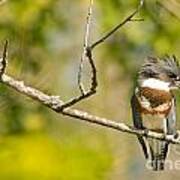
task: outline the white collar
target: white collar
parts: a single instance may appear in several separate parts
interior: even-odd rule
[[[148,87],[154,89],[168,91],[170,91],[170,86],[169,88],[170,83],[157,79],[153,78],[148,78],[150,79],[143,80],[141,87]]]

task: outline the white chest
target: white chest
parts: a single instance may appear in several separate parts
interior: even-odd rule
[[[149,78],[145,80],[144,80],[141,85],[142,87],[146,87],[159,90],[170,91],[170,86],[169,88],[170,84],[171,83],[163,81],[153,78]]]

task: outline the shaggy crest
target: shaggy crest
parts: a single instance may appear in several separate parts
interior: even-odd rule
[[[167,55],[163,58],[148,57],[144,64],[142,66],[139,72],[139,79],[154,78],[165,80],[166,80],[169,78],[175,79],[178,77],[180,77],[180,69],[179,64],[177,59],[174,55],[171,57]]]

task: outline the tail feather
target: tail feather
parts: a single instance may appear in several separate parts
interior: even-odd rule
[[[152,170],[157,171],[164,170],[165,160],[167,156],[168,148],[169,143],[167,142],[162,141],[153,139],[151,139],[149,137],[148,142],[150,154],[150,158],[152,169]]]

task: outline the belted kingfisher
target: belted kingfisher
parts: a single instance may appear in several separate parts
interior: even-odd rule
[[[158,132],[163,133],[167,136],[170,135],[174,136],[176,133],[176,111],[175,98],[173,94],[172,90],[180,88],[180,69],[179,64],[175,56],[166,56],[163,58],[148,57],[147,59],[140,69],[138,76],[137,85],[135,89],[134,93],[131,99],[131,104],[133,117],[133,121],[135,128],[139,129],[143,129],[152,130]],[[167,156],[169,143],[165,141],[144,137],[138,135],[138,140],[140,143],[146,159],[148,160],[147,162],[151,168],[151,169],[156,171],[164,169],[165,164],[165,160]]]

